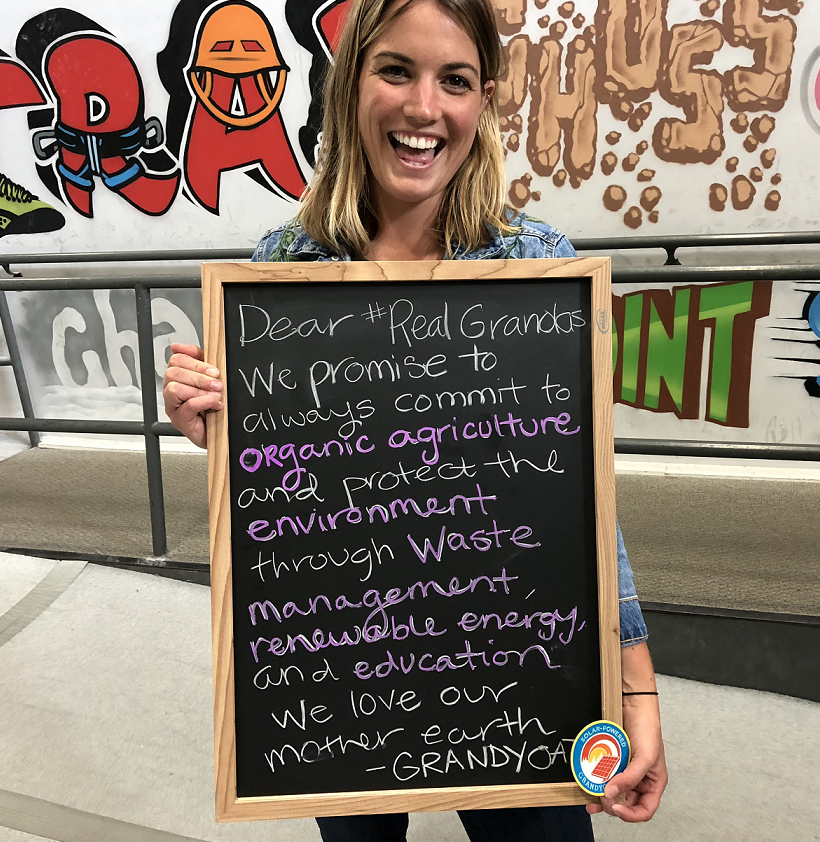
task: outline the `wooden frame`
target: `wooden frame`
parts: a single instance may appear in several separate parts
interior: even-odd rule
[[[219,368],[228,391],[222,286],[233,283],[320,282],[365,282],[589,278],[591,282],[593,392],[595,512],[598,538],[598,564],[602,718],[621,724],[621,677],[615,529],[615,489],[613,448],[610,262],[608,258],[541,259],[537,260],[295,263],[271,264],[224,263],[202,265],[205,359]],[[234,821],[330,815],[591,803],[596,801],[573,783],[403,789],[237,798],[231,554],[231,518],[228,467],[228,420],[226,411],[207,416],[209,485],[216,782],[216,821]]]

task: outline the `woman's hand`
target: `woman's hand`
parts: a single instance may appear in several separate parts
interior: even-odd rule
[[[172,354],[163,381],[163,395],[166,412],[172,424],[196,445],[202,448],[206,447],[206,431],[203,413],[223,409],[221,396],[222,388],[217,369],[205,363],[203,350],[196,346],[173,343],[171,347]]]
[[[627,822],[648,822],[657,810],[668,779],[661,728],[658,699],[657,695],[626,695],[623,699],[623,713],[624,727],[630,740],[632,755],[627,768],[607,783],[604,794],[599,803],[586,806],[591,815],[604,811]],[[623,689],[625,693],[657,690],[647,644],[643,643],[622,649]]]

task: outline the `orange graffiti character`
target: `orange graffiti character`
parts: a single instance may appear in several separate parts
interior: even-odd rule
[[[189,83],[195,98],[192,109],[184,158],[187,185],[192,196],[210,212],[218,213],[220,177],[223,172],[234,169],[257,167],[271,187],[290,198],[299,198],[305,182],[284,128],[279,108],[285,87],[288,69],[281,59],[270,24],[255,7],[245,2],[227,2],[210,10],[201,21],[188,74]]]

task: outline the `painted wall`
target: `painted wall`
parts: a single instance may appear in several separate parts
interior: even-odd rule
[[[321,110],[317,84],[328,64],[348,0],[262,0],[258,3],[154,0],[131,4],[78,0],[68,9],[39,1],[0,2],[0,253],[252,246],[266,229],[290,217],[315,161]],[[579,236],[817,229],[820,164],[820,6],[787,0],[495,0],[510,68],[498,89],[512,204]],[[673,289],[618,289],[614,300],[616,425],[618,435],[696,439],[820,442],[820,307],[817,284],[733,284]],[[82,417],[140,418],[133,294],[93,292],[16,294],[12,303],[39,414]],[[157,385],[170,341],[199,341],[201,322],[198,292],[159,292],[154,302]],[[0,413],[15,413],[14,393],[5,381],[0,390]]]

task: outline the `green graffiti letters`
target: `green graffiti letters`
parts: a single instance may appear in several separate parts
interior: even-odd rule
[[[681,419],[704,419],[713,423],[734,427],[749,427],[749,391],[756,322],[770,312],[771,282],[729,283],[646,290],[613,297],[613,353],[615,402],[655,412],[671,412]],[[707,356],[705,406],[701,415],[701,380],[705,352]]]

